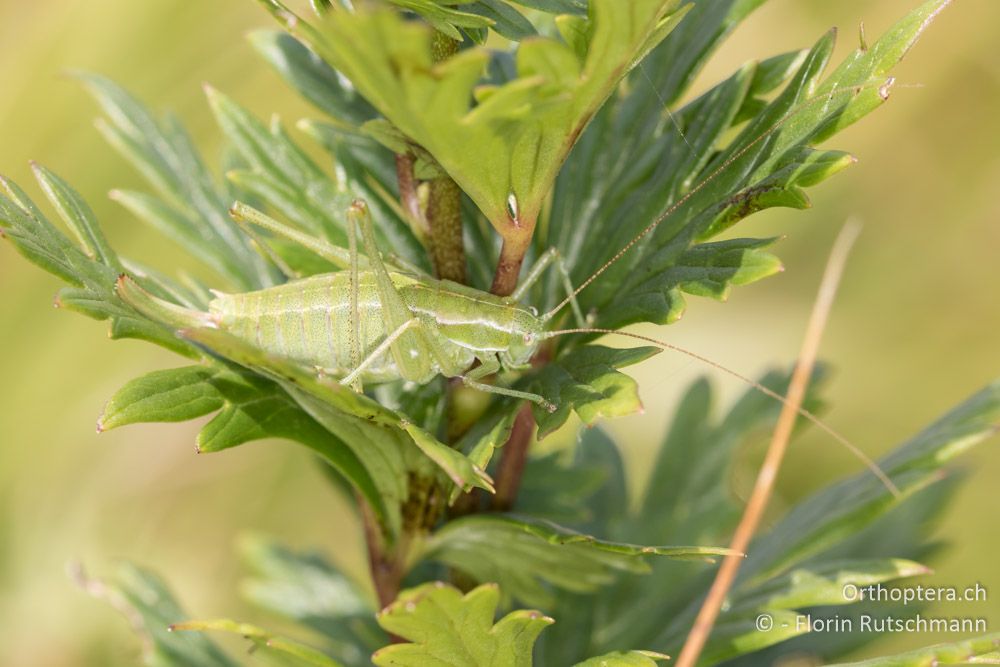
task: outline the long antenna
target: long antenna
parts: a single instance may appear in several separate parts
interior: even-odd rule
[[[788,408],[793,408],[799,415],[818,427],[847,449],[875,475],[890,493],[897,497],[901,496],[899,489],[876,463],[858,447],[811,412],[793,404],[783,396],[760,383],[721,364],[699,354],[668,342],[635,333],[601,328],[575,328],[545,332],[540,336],[546,339],[569,334],[601,334],[622,336],[649,343],[658,347],[680,353],[727,374],[754,388]]]
[[[888,99],[888,89],[894,84],[894,78],[890,77],[883,83],[849,87],[831,91],[827,94],[816,96],[792,108],[771,126],[761,134],[728,158],[692,189],[671,205],[599,268],[560,303],[541,317],[542,321],[548,321],[607,270],[625,255],[645,237],[705,187],[727,170],[731,165],[744,156],[756,146],[768,138],[794,115],[820,102],[828,103],[836,96],[849,93],[856,96],[864,90],[875,88],[883,99]]]

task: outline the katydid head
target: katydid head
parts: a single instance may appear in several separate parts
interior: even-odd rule
[[[545,336],[544,323],[531,308],[519,306],[512,310],[513,322],[511,328],[512,334],[509,345],[508,352],[510,360],[514,365],[523,366],[528,365],[537,351],[539,343]]]

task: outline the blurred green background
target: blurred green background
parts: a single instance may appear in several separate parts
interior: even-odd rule
[[[829,144],[855,152],[861,163],[813,192],[814,211],[771,211],[743,224],[747,234],[787,233],[778,250],[789,270],[777,277],[736,292],[728,305],[693,299],[686,319],[660,334],[747,374],[793,360],[827,250],[843,220],[856,215],[866,227],[850,263],[822,352],[836,371],[829,389],[831,423],[874,455],[900,441],[1000,373],[1000,197],[1000,65],[995,42],[1000,10],[996,0],[962,0],[945,13],[896,72],[901,84],[888,105]],[[81,560],[98,574],[116,558],[133,559],[166,573],[193,615],[250,615],[237,596],[240,568],[231,555],[235,537],[248,530],[274,534],[297,546],[320,546],[355,573],[364,571],[359,532],[344,504],[320,477],[307,453],[287,444],[261,443],[210,456],[194,455],[194,424],[133,427],[97,436],[93,426],[106,398],[125,381],[144,371],[180,364],[178,359],[141,342],[108,342],[103,325],[50,307],[58,282],[0,245],[0,665],[33,667],[137,664],[138,648],[121,617],[78,591],[65,574],[66,563]],[[29,186],[28,159],[39,160],[68,179],[89,199],[113,244],[125,253],[164,269],[184,260],[104,196],[111,187],[142,187],[138,177],[103,143],[91,123],[97,111],[79,87],[61,75],[69,68],[89,69],[114,77],[158,109],[172,109],[184,119],[209,157],[220,154],[219,137],[202,97],[200,82],[209,81],[264,116],[275,111],[290,119],[312,114],[252,52],[243,35],[270,22],[252,0],[7,0],[0,4],[0,170]],[[992,630],[1000,626],[1000,548],[994,480],[1000,473],[996,439],[963,460],[971,475],[936,535],[952,544],[926,583],[987,585],[991,601],[936,608],[947,615],[988,617]],[[740,29],[708,68],[697,88],[726,75],[744,60],[808,45],[833,24],[842,27],[839,57],[855,46],[858,21],[864,20],[871,39],[916,4],[916,0],[772,0]],[[647,413],[610,425],[628,454],[630,470],[640,477],[681,389],[704,369],[666,353],[633,371],[643,390]],[[783,475],[776,508],[859,465],[832,441],[812,433],[794,445]],[[938,641],[943,637],[890,638],[891,647]],[[743,388],[717,376],[727,400]]]

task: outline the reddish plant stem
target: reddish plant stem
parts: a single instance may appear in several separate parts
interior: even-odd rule
[[[381,528],[373,511],[367,501],[358,495],[357,499],[361,512],[367,549],[369,567],[380,609],[383,609],[394,601],[398,593],[402,575],[398,558],[387,550]]]
[[[508,511],[513,508],[521,483],[534,431],[535,423],[530,404],[525,403],[519,410],[507,441],[502,449],[501,460],[497,470],[496,491],[491,506],[495,511]],[[543,345],[531,360],[532,366],[537,369],[543,367],[551,361],[554,349],[550,345]]]
[[[513,506],[519,490],[535,425],[530,405],[525,404],[519,411],[515,419],[511,433],[502,450],[501,459],[497,473],[496,490],[492,503],[493,509],[497,511],[509,511]]]
[[[520,231],[509,236],[505,236],[491,288],[491,293],[502,296],[508,296],[514,292],[517,286],[524,258],[530,245],[531,232],[526,234]]]
[[[428,234],[428,226],[421,209],[417,189],[417,181],[414,174],[414,157],[410,154],[396,154],[395,161],[397,180],[401,205],[404,211],[411,219],[411,224],[419,226],[420,233]]]
[[[426,238],[437,276],[459,282],[465,282],[465,258],[462,234],[461,191],[451,178],[444,176],[431,180],[426,212],[421,205],[418,180],[416,176],[414,155],[408,152],[395,155],[396,172],[401,206],[405,214]],[[387,543],[385,533],[370,505],[359,494],[357,501],[361,509],[370,573],[379,604],[383,609],[395,600],[406,572],[408,552],[414,539],[433,528],[443,513],[447,494],[435,482],[410,475],[407,501],[403,508],[403,525],[401,533],[393,543]],[[436,63],[457,54],[459,43],[436,31],[432,43],[432,56]],[[402,641],[397,637],[392,637],[392,641]]]

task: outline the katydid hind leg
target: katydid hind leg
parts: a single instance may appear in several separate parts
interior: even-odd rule
[[[360,394],[363,390],[363,385],[360,374],[362,362],[362,354],[360,338],[359,285],[358,255],[357,242],[357,230],[353,224],[348,224],[348,232],[349,252],[350,256],[349,285],[350,302],[349,306],[349,344],[352,367],[358,375],[350,384],[353,389]]]
[[[357,225],[360,230],[362,240],[376,284],[381,310],[387,333],[399,332],[388,347],[403,379],[419,382],[425,381],[434,374],[430,361],[432,344],[428,336],[418,328],[406,324],[416,318],[398,291],[381,258],[375,239],[370,212],[366,204],[358,199],[348,210],[348,225]]]

